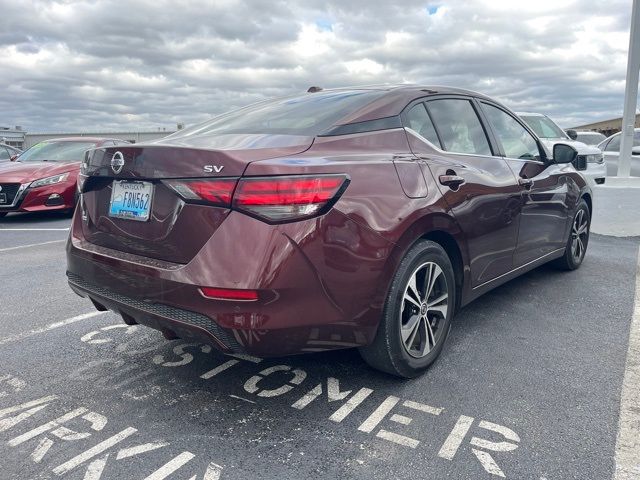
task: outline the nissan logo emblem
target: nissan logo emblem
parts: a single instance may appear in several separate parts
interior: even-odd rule
[[[118,151],[116,152],[115,152],[111,160],[111,167],[114,173],[117,174],[121,172],[123,168],[125,163],[123,154],[119,151]]]

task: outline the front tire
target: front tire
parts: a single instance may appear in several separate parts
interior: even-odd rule
[[[563,270],[575,270],[581,266],[585,256],[589,240],[591,215],[587,204],[583,198],[578,205],[578,207],[573,217],[571,228],[566,246],[564,255],[553,262],[555,266]]]
[[[396,376],[407,378],[413,378],[424,372],[439,356],[449,332],[456,302],[455,279],[451,262],[445,250],[437,243],[422,239],[412,247],[401,262],[393,278],[376,336],[372,344],[359,349],[364,360],[372,367]]]

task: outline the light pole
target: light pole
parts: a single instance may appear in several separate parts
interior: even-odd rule
[[[634,140],[634,132],[636,111],[638,94],[638,87],[640,67],[640,0],[633,0],[631,20],[629,48],[624,106],[622,125],[621,142],[617,176],[620,177],[630,177],[632,147]]]

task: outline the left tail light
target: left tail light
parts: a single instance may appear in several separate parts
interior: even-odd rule
[[[187,202],[204,204],[231,208],[270,223],[282,223],[309,218],[323,214],[337,201],[348,185],[350,179],[345,174],[329,174],[327,175],[298,175],[280,176],[206,179],[179,179],[162,181]]]

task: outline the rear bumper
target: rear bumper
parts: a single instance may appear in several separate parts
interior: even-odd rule
[[[388,242],[366,231],[338,212],[330,213],[320,219],[277,226],[269,225],[233,211],[198,254],[186,266],[121,252],[92,244],[83,239],[81,214],[76,212],[67,249],[69,284],[74,291],[99,305],[123,315],[126,321],[138,323],[184,338],[197,339],[227,352],[242,352],[266,357],[360,346],[372,342],[381,315],[382,303],[377,297],[381,271],[391,246]],[[258,290],[260,299],[254,302],[229,301],[204,298],[198,287],[207,287]],[[353,242],[344,237],[345,233],[354,236]]]

